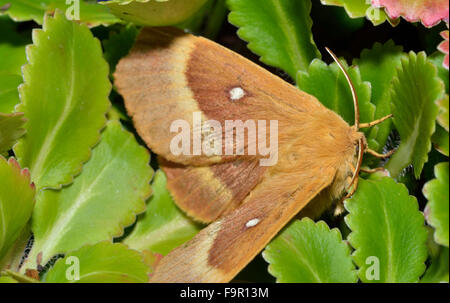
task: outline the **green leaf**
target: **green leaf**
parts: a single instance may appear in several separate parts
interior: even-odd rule
[[[442,62],[444,59],[444,53],[436,52],[429,57],[429,58],[437,68],[439,78],[444,82],[446,89],[447,94],[441,99],[437,103],[439,108],[439,112],[437,120],[436,130],[432,137],[432,141],[436,150],[449,157],[449,94],[448,96],[449,88],[449,75],[448,71],[443,67]]]
[[[438,75],[442,81],[444,81],[445,86],[447,94],[449,91],[449,70],[445,69],[442,63],[444,60],[444,54],[440,52],[436,52],[427,58],[435,65],[438,71]]]
[[[435,228],[434,240],[441,245],[449,246],[449,163],[446,162],[435,165],[435,176],[436,178],[426,183],[423,189],[423,194],[429,201],[426,207],[425,214],[428,223]]]
[[[269,273],[277,278],[277,282],[286,283],[298,282],[311,283],[353,283],[357,281],[357,278],[350,254],[350,250],[347,244],[342,241],[342,236],[337,228],[330,230],[326,223],[322,221],[317,223],[308,218],[305,218],[300,221],[296,220],[280,233],[266,248],[263,253],[263,257],[269,264]]]
[[[360,70],[362,80],[371,82],[372,94],[371,102],[376,106],[374,120],[384,117],[392,113],[390,108],[391,98],[391,82],[396,73],[396,69],[401,65],[401,58],[406,57],[401,46],[396,46],[391,39],[386,44],[375,43],[371,49],[367,49],[362,51],[359,59],[353,60],[353,65],[358,66]],[[372,149],[380,151],[384,147],[392,127],[392,122],[390,119],[380,124],[371,128],[368,136],[368,140],[374,142]]]
[[[108,77],[108,66],[102,57],[102,50],[99,42],[86,26],[69,21],[58,10],[54,18],[47,16],[42,30],[34,30],[33,35],[34,44],[27,49],[27,55],[30,63],[23,68],[24,83],[19,89],[22,103],[17,107],[17,111],[23,112],[28,121],[25,126],[27,133],[14,148],[15,152],[21,165],[29,168],[34,182],[38,189],[47,187],[58,188],[62,185],[71,183],[73,179],[81,170],[82,164],[89,159],[91,148],[99,141],[100,133],[106,122],[105,115],[110,105],[108,98],[111,87]]]
[[[45,276],[43,281],[49,283],[146,283],[148,279],[147,273],[148,269],[143,260],[142,256],[136,251],[127,248],[124,244],[116,243],[102,242],[92,246],[85,246],[76,251],[70,252],[63,258],[58,260]]]
[[[18,33],[17,25],[15,23],[5,16],[0,16],[0,27],[2,31],[0,38],[0,113],[12,113],[15,107],[19,102],[18,86],[22,83],[21,66],[26,63],[25,45],[30,43],[30,39],[26,36]]]
[[[21,66],[25,64],[26,60],[25,45],[18,45],[20,46],[3,43],[0,39],[0,57],[3,60],[0,60],[0,73],[16,75],[21,76]],[[2,28],[2,32],[8,30]],[[7,58],[7,60],[5,60],[2,58]]]
[[[25,120],[22,113],[4,114],[0,113],[0,155],[10,150],[20,137],[25,133],[25,129],[23,127]]]
[[[18,28],[18,24],[9,19],[7,16],[0,15],[0,28],[2,29],[2,33],[0,36],[0,57],[2,60],[0,60],[0,73],[15,74],[21,76],[21,66],[25,64],[26,62],[25,45],[29,44],[31,41],[27,30],[24,35]],[[7,60],[3,60],[2,58],[7,58]]]
[[[431,260],[431,264],[421,279],[420,283],[449,283],[449,249],[445,247],[440,247],[440,251],[438,255],[433,257]]]
[[[25,21],[32,20],[42,25],[44,18],[45,12],[53,12],[57,9],[63,11],[67,15],[75,18],[76,16],[73,12],[76,7],[76,3],[79,3],[79,15],[80,21],[91,26],[95,26],[101,24],[111,24],[121,21],[119,19],[109,12],[108,8],[91,1],[83,0],[78,1],[70,0],[69,4],[66,4],[67,0],[0,0],[0,7],[10,3],[10,7],[4,12],[16,21]]]
[[[409,195],[406,187],[400,183],[396,183],[393,179],[384,177],[374,180],[361,180],[358,190],[352,198],[346,201],[345,206],[349,213],[345,218],[346,223],[352,231],[347,240],[355,249],[353,260],[359,268],[358,275],[363,282],[417,282],[425,270],[424,263],[427,257],[427,231],[424,225],[424,218],[418,207],[415,197]]]
[[[5,283],[19,283],[19,282],[12,278],[13,277],[5,276],[0,276],[0,284]]]
[[[147,265],[148,269],[148,274],[150,278],[155,269],[157,265],[164,256],[161,254],[152,252],[147,250],[142,250],[144,251],[140,251],[141,255],[143,256],[144,262]]]
[[[297,76],[297,83],[299,88],[305,92],[314,95],[323,105],[337,113],[347,122],[352,126],[354,123],[354,106],[351,91],[344,75],[335,62],[329,65],[320,60],[314,59],[307,72],[300,71]],[[348,68],[344,60],[341,60],[353,82],[359,100],[360,114],[360,122],[370,122],[374,120],[375,106],[370,102],[371,94],[370,84],[361,80],[360,70],[356,65]],[[378,145],[373,139],[369,141],[370,147]],[[370,130],[364,130],[367,132]]]
[[[331,5],[344,7],[348,15],[352,18],[356,18],[365,17],[371,21],[374,25],[378,25],[388,20],[392,23],[393,21],[389,19],[383,9],[372,7],[370,1],[362,0],[321,0],[321,3],[325,5]]]
[[[131,25],[127,25],[118,31],[111,31],[109,35],[108,39],[103,41],[104,53],[104,57],[110,66],[110,72],[113,73],[118,62],[122,57],[126,56],[132,47],[139,31],[135,26]]]
[[[152,187],[153,189],[153,194],[149,202],[146,212],[139,218],[133,231],[123,242],[131,248],[141,251],[147,250],[164,255],[168,254],[172,250],[195,236],[200,230],[201,226],[190,219],[180,210],[177,207],[172,199],[170,194],[166,187],[167,180],[165,175],[160,169],[155,175]]]
[[[0,113],[10,113],[14,112],[14,107],[20,102],[19,97],[18,88],[22,81],[22,77],[18,75],[0,73]]]
[[[398,149],[387,163],[386,167],[394,178],[397,178],[403,169],[410,164],[413,164],[415,177],[419,178],[424,165],[428,160],[428,153],[431,149],[431,137],[435,130],[435,123],[439,110],[436,102],[442,98],[444,94],[444,84],[437,75],[436,69],[430,61],[428,61],[424,51],[417,54],[410,52],[407,58],[402,58],[402,66],[397,70],[397,74],[392,81],[393,91],[391,97],[391,106],[394,117],[393,122],[400,135],[401,139],[400,145]]]
[[[114,237],[122,235],[125,227],[134,223],[137,215],[145,210],[145,201],[151,193],[150,182],[153,172],[149,165],[149,154],[147,150],[138,144],[133,135],[125,130],[118,121],[110,121],[102,135],[102,139],[92,152],[92,157],[85,165],[82,172],[71,185],[59,190],[45,190],[37,197],[37,205],[33,214],[32,227],[35,241],[27,261],[23,268],[36,268],[36,258],[42,251],[42,260],[44,265],[53,255],[77,249],[87,244],[92,244],[105,240],[110,240]]]
[[[21,170],[20,166],[14,158],[10,158],[8,161],[0,155],[0,261],[7,252],[17,238],[29,219],[33,210],[35,190],[34,185],[30,184],[30,177],[28,169]]]
[[[14,75],[21,76],[21,66],[27,62],[26,60],[25,45],[14,45],[7,42],[6,43],[0,39],[0,58],[3,58],[0,61],[0,74],[9,74]],[[2,29],[2,34],[3,36],[3,31],[7,31],[9,29]],[[0,26],[2,26],[1,22]]]
[[[218,1],[214,0],[207,0],[205,4],[192,15],[188,18],[180,23],[176,24],[176,28],[177,27],[185,31],[196,35],[200,35],[213,40],[212,38],[207,36],[205,31],[203,31],[207,25],[206,22],[210,18],[215,18],[213,12],[214,6],[216,6]],[[227,9],[222,19],[225,20],[228,14],[228,10]],[[223,4],[225,7],[225,0],[218,0],[224,3]]]
[[[228,0],[227,3],[231,11],[229,15],[229,22],[238,27],[239,27],[238,34],[240,38],[248,42],[248,48],[256,54],[260,56],[260,60],[265,63],[282,69],[295,79],[298,71],[306,71],[311,61],[315,58],[321,58],[320,53],[314,43],[311,31],[312,21],[309,15],[311,10],[312,5],[310,0],[297,1],[298,0],[287,0],[283,1],[273,0]]]
[[[108,6],[115,15],[127,21],[130,21],[140,25],[149,26],[165,26],[178,24],[186,20],[204,5],[207,0],[191,0],[187,1],[183,0],[118,0],[111,0],[100,3]]]
[[[18,86],[22,83],[21,68],[26,62],[25,46],[30,40],[25,36],[17,33],[17,25],[6,17],[4,16],[0,16],[0,27],[2,31],[0,38],[0,113],[12,113],[15,107],[19,102]]]
[[[6,254],[0,261],[0,270],[6,269],[10,271],[15,272],[19,271],[20,266],[23,258],[24,257],[24,253],[28,248],[30,244],[30,240],[32,235],[31,232],[31,220],[28,220],[26,225],[21,231],[19,235],[11,246]]]
[[[213,6],[210,10],[206,12],[207,14],[207,23],[203,32],[203,35],[209,39],[216,40],[217,37],[223,26],[223,25],[227,18],[229,12],[228,8],[226,4],[226,0],[218,0],[209,2],[213,4]]]
[[[449,132],[448,132],[443,128],[439,125],[436,125],[436,129],[431,139],[433,143],[434,148],[440,152],[448,157],[449,155]]]
[[[448,93],[445,97],[438,101],[437,104],[439,107],[439,114],[437,118],[437,121],[448,133],[449,129],[449,96]]]
[[[33,278],[18,273],[10,270],[5,270],[0,273],[0,275],[5,275],[3,276],[8,277],[17,282],[7,282],[10,283],[39,283],[39,281]],[[0,279],[0,283],[2,283],[1,281]]]
[[[126,110],[123,104],[119,102],[113,103],[111,108],[107,115],[108,119],[109,120],[113,120],[113,119],[125,121],[131,121],[130,117],[127,115]],[[120,98],[118,94],[114,91],[111,95],[111,99],[115,98],[119,99]]]

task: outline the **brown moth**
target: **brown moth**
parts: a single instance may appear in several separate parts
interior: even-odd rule
[[[167,185],[177,205],[195,220],[210,224],[191,240],[162,258],[151,277],[151,282],[228,282],[256,256],[275,235],[299,212],[312,216],[319,214],[334,201],[341,199],[351,187],[355,190],[364,151],[368,151],[365,137],[358,128],[371,126],[384,120],[359,125],[359,112],[355,95],[355,126],[350,126],[339,116],[325,107],[314,97],[303,92],[245,58],[209,40],[169,28],[145,28],[141,32],[130,54],[119,62],[115,74],[115,84],[125,101],[126,108],[139,134],[151,150],[159,155],[160,165],[168,177]],[[263,166],[260,162],[262,154],[249,154],[251,143],[240,147],[244,153],[234,155],[195,153],[191,147],[191,153],[174,155],[171,151],[171,141],[178,134],[170,129],[174,120],[189,121],[191,129],[196,128],[193,117],[195,112],[200,112],[203,120],[219,121],[222,125],[229,120],[278,122],[278,160],[274,166]],[[257,135],[256,143],[273,140],[273,134],[263,136]],[[223,133],[224,137],[237,135],[235,131]]]

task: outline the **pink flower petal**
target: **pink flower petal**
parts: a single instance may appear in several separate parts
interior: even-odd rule
[[[449,32],[447,29],[446,31],[442,31],[440,34],[442,37],[443,38],[446,40],[449,40]]]
[[[371,0],[374,7],[385,7],[386,11],[390,18],[395,19],[401,16],[409,22],[416,22],[421,21],[425,27],[431,27],[437,24],[442,20],[446,21],[448,24],[449,16],[449,4],[448,0]]]
[[[438,45],[437,49],[443,53],[445,54],[443,65],[446,69],[449,69],[449,31],[448,30],[440,32],[441,36],[445,39]]]
[[[438,46],[438,50],[446,54],[450,53],[449,52],[449,41],[445,41],[441,42]]]

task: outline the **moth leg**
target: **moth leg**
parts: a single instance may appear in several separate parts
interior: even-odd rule
[[[385,154],[381,154],[375,151],[368,148],[365,151],[373,156],[377,158],[386,159],[384,158],[388,158],[397,150],[395,149],[394,149]]]
[[[349,185],[347,191],[351,189],[351,191],[346,194],[340,201],[337,205],[341,204],[355,192],[355,185],[357,185],[358,179],[359,178],[355,178],[354,181],[352,176],[348,176],[346,180]],[[355,167],[351,163],[349,164],[352,170],[355,171]],[[352,181],[353,179],[353,183],[351,183]]]
[[[368,128],[376,125],[381,123],[390,118],[394,115],[390,114],[386,116],[374,121],[367,123],[361,123],[359,127],[360,128]]]
[[[342,198],[337,202],[333,213],[335,217],[339,216],[345,211],[344,202],[346,200],[346,196]],[[350,183],[352,179],[352,177],[350,176],[347,177],[347,182]]]
[[[334,216],[338,216],[342,214],[344,211],[345,210],[344,205],[344,201],[352,196],[356,191],[358,184],[359,177],[358,179],[357,177],[353,183],[353,186],[351,191],[341,199],[339,201],[336,205],[334,212]],[[347,181],[349,184],[352,180],[352,177],[350,176],[347,177]],[[350,166],[354,169],[353,165],[351,163]],[[352,184],[349,185],[352,186]]]
[[[353,196],[357,189],[359,181],[359,177],[355,178],[354,181],[353,186],[350,192],[348,193],[347,194],[343,199],[344,200],[345,200]]]
[[[349,192],[341,199],[341,203],[352,196],[356,191],[358,186],[359,176],[358,176],[355,178],[352,177],[354,176],[348,176],[347,180],[350,180],[347,182],[351,183],[349,185],[349,189],[351,188],[350,192]],[[352,170],[356,173],[356,168],[350,162],[350,166]],[[350,182],[354,181],[353,182],[353,183]]]

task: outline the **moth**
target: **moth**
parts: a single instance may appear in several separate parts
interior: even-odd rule
[[[114,75],[116,87],[124,99],[125,105],[138,133],[152,151],[158,154],[160,166],[167,175],[167,185],[177,205],[191,217],[208,225],[190,241],[172,251],[159,262],[151,278],[150,282],[228,282],[248,264],[289,221],[301,211],[303,215],[315,216],[330,206],[330,202],[352,195],[356,189],[363,156],[366,151],[378,157],[387,157],[368,149],[364,134],[358,130],[383,122],[389,116],[370,123],[360,123],[357,98],[349,77],[335,55],[330,52],[345,74],[352,90],[355,106],[355,125],[350,126],[338,115],[325,107],[314,97],[302,91],[243,57],[209,40],[171,28],[144,28],[140,33],[134,46],[128,55],[119,62]],[[192,129],[198,128],[193,119],[193,113],[200,113],[202,120],[212,120],[224,124],[229,120],[278,122],[278,143],[276,164],[268,166],[261,165],[262,154],[249,152],[252,144],[274,139],[273,134],[251,136],[250,129],[246,135],[247,142],[241,146],[241,153],[230,154],[222,153],[195,153],[191,145],[189,153],[172,153],[171,143],[177,134],[172,127],[174,121],[187,121]],[[238,136],[235,129],[231,133],[223,130],[223,138]],[[195,138],[190,137],[188,143],[194,143]]]

